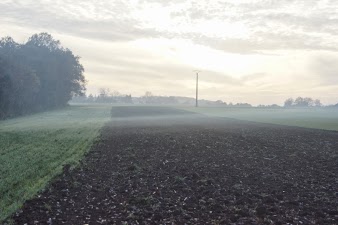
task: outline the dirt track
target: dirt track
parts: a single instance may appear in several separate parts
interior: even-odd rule
[[[151,118],[140,118],[128,117],[128,112],[122,111],[113,111],[113,116],[124,115],[122,119],[115,119],[102,129],[101,140],[93,148],[79,168],[72,170],[65,168],[64,174],[35,199],[27,202],[22,211],[13,217],[17,224],[48,224],[120,224],[124,222],[134,224],[210,224],[338,224],[338,132],[334,132],[278,126],[204,117],[192,114],[172,112],[173,117],[157,117],[155,112]]]

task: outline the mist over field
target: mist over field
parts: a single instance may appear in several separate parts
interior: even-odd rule
[[[263,0],[179,1],[134,0],[66,1],[4,0],[0,2],[0,224],[255,224],[338,224],[338,135],[337,16],[338,4],[331,0],[270,1]]]

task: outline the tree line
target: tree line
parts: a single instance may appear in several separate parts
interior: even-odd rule
[[[71,50],[60,45],[60,41],[56,40],[48,33],[33,34],[26,43],[22,44],[17,43],[10,37],[5,37],[0,39],[0,119],[4,119],[25,114],[57,108],[65,106],[74,95],[82,95],[85,91],[84,67],[79,63],[79,57],[74,55]]]
[[[178,96],[161,96],[155,95],[148,91],[143,95],[139,97],[132,97],[131,94],[122,94],[117,91],[112,91],[108,88],[101,88],[98,95],[91,94],[87,96],[85,95],[81,96],[77,96],[72,99],[72,102],[77,103],[114,103],[137,104],[151,104],[184,105],[195,105],[195,98]],[[279,108],[283,107],[288,108],[295,107],[322,107],[324,106],[319,99],[313,99],[309,97],[297,97],[296,99],[290,98],[285,101],[283,106],[277,104],[265,105],[259,105],[256,107],[263,108]],[[253,107],[250,103],[228,103],[221,100],[216,101],[200,99],[199,102],[199,106],[230,107],[235,107],[248,108]],[[330,107],[338,107],[338,103],[337,105],[333,105]]]
[[[298,97],[295,99],[291,98],[287,99],[284,103],[284,107],[319,107],[323,106],[320,100],[318,99],[313,99],[309,97]]]

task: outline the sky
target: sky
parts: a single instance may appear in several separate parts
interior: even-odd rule
[[[262,104],[282,104],[286,98],[300,96],[318,98],[325,104],[334,104],[338,102],[338,1],[333,0],[167,0],[51,0],[0,0],[0,37],[10,36],[20,43],[24,43],[34,33],[47,32],[80,57],[85,70],[85,76],[88,82],[87,93],[97,94],[100,88],[106,88],[139,97],[149,90],[155,95],[195,97],[195,70],[200,70],[200,98],[212,100],[222,100],[228,102],[247,102],[255,105]]]

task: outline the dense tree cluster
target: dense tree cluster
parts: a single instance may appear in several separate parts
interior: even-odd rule
[[[319,99],[315,99],[315,100],[311,98],[307,97],[303,98],[304,97],[297,97],[295,100],[291,98],[287,99],[284,103],[284,107],[321,107],[322,105],[321,101]]]
[[[85,89],[85,79],[83,75],[84,69],[79,61],[79,57],[74,55],[69,49],[62,47],[59,41],[53,39],[52,35],[45,33],[40,33],[30,37],[26,43],[20,44],[16,43],[11,37],[5,37],[0,40],[0,119],[2,119],[39,111],[51,109],[65,106],[70,99],[75,95],[80,95],[84,93]]]

